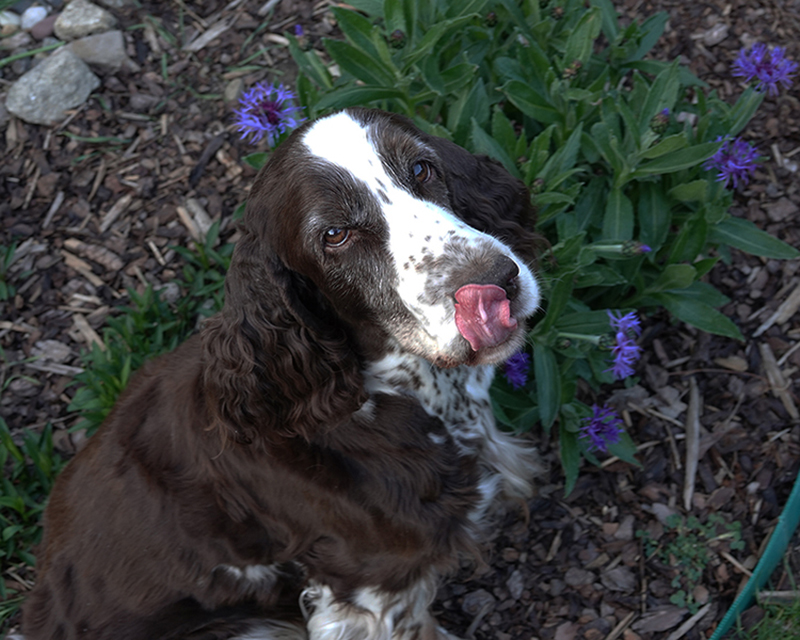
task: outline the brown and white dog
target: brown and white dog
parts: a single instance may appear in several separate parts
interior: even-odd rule
[[[532,448],[496,429],[488,394],[496,365],[518,350],[525,340],[525,320],[537,310],[538,283],[526,263],[534,237],[523,228],[533,218],[527,189],[497,164],[416,129],[406,118],[378,111],[351,108],[304,125],[280,146],[255,181],[226,283],[226,307],[196,336],[172,353],[150,362],[134,379],[103,426],[60,476],[47,507],[37,583],[25,606],[23,630],[29,640],[144,640],[236,638],[254,640],[427,640],[451,638],[428,613],[438,580],[477,548],[482,520],[498,495],[527,496],[536,464]]]

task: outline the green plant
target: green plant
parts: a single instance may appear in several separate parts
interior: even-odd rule
[[[40,518],[47,498],[63,462],[53,449],[52,428],[49,423],[39,435],[24,429],[21,434],[21,445],[15,442],[5,421],[0,417],[0,468],[4,472],[0,484],[0,563],[2,570],[0,577],[0,631],[4,631],[5,624],[17,611],[22,600],[21,590],[7,587],[6,579],[18,583],[29,568],[34,566],[35,560],[30,550],[39,541],[41,534]]]
[[[103,332],[103,347],[96,344],[82,356],[85,370],[74,378],[78,388],[68,409],[81,413],[82,420],[73,428],[86,430],[90,435],[99,427],[128,383],[131,374],[150,358],[174,349],[195,330],[199,318],[210,315],[221,308],[223,299],[224,274],[228,267],[233,246],[228,243],[215,250],[219,232],[219,224],[215,223],[209,231],[203,244],[195,244],[192,250],[178,246],[174,250],[183,257],[182,279],[177,281],[181,294],[173,304],[162,299],[161,293],[148,286],[142,294],[129,290],[131,305],[118,308],[119,315],[109,318]]]
[[[557,426],[568,493],[575,484],[582,458],[596,461],[584,430],[605,410],[588,406],[614,380],[623,339],[631,347],[636,336],[613,327],[608,310],[653,312],[664,308],[675,318],[702,330],[742,340],[737,324],[716,309],[729,301],[704,278],[719,260],[728,260],[731,247],[772,258],[793,258],[800,252],[728,212],[734,196],[727,183],[748,181],[756,154],[745,142],[727,143],[745,127],[765,96],[750,87],[730,106],[679,63],[646,58],[663,31],[667,15],[659,13],[640,23],[622,27],[609,0],[471,0],[461,3],[438,0],[352,0],[354,9],[331,8],[345,39],[322,42],[339,75],[319,55],[288,33],[291,51],[302,72],[297,81],[298,94],[310,117],[352,105],[374,106],[406,114],[423,130],[449,138],[474,152],[490,154],[530,187],[538,210],[537,229],[551,244],[539,264],[547,306],[529,336],[534,376],[530,383],[514,389],[499,376],[494,395],[496,418],[510,429],[525,431],[538,422],[547,431]],[[633,442],[624,435],[608,451],[635,463]],[[733,170],[732,150],[746,156]]]
[[[688,608],[691,613],[696,613],[700,606],[694,598],[694,589],[701,584],[705,571],[711,560],[710,551],[724,543],[730,550],[742,550],[745,545],[741,537],[741,522],[728,523],[719,513],[711,513],[704,524],[695,516],[684,518],[677,514],[669,516],[666,521],[665,534],[666,542],[656,541],[644,530],[637,531],[637,537],[642,540],[645,554],[648,558],[655,557],[671,569],[672,576],[671,585],[676,590],[669,599],[676,606]]]
[[[746,637],[750,640],[800,640],[800,599],[796,599],[791,604],[785,605],[776,604],[764,606],[765,616],[754,628],[749,631],[747,636],[738,636],[742,638]]]
[[[8,272],[16,257],[16,242],[7,247],[0,245],[0,301],[6,300],[13,296],[15,292],[14,287],[8,283]]]

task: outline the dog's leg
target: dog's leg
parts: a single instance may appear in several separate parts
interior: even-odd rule
[[[406,591],[398,593],[390,593],[371,588],[358,589],[347,601],[337,599],[329,587],[319,584],[311,585],[303,594],[304,609],[308,614],[307,627],[310,640],[460,640],[438,626],[428,609],[435,595],[434,580],[424,580]]]
[[[308,635],[304,625],[289,622],[279,621],[268,621],[261,624],[256,624],[244,634],[237,636],[230,640],[308,640]]]

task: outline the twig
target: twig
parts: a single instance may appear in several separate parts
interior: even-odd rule
[[[691,511],[699,457],[700,423],[700,409],[702,402],[697,384],[694,377],[690,377],[690,396],[686,416],[686,422],[685,426],[686,438],[685,448],[686,452],[686,462],[684,488],[683,495],[684,507],[687,511]]]
[[[762,334],[774,324],[781,324],[790,318],[800,307],[800,282],[773,314],[757,328],[752,337],[758,337]]]
[[[721,556],[729,562],[740,571],[749,577],[752,576],[752,572],[745,567],[728,552],[726,551],[720,551],[719,554]]]
[[[63,202],[65,198],[65,191],[58,191],[58,192],[48,211],[42,224],[43,229],[47,228]]]
[[[133,194],[126,194],[121,197],[117,201],[108,212],[104,215],[99,227],[100,232],[104,233],[117,219],[127,208],[130,204],[133,198]]]
[[[791,395],[788,391],[789,384],[787,383],[771,349],[768,343],[762,343],[758,345],[765,371],[773,393],[780,400],[787,412],[794,421],[800,419],[800,413],[797,408]]]
[[[631,623],[636,615],[634,611],[631,611],[628,615],[619,622],[605,638],[604,640],[616,640],[627,628]]]
[[[668,636],[667,640],[682,640],[686,635],[706,614],[710,609],[713,604],[709,602],[671,634]]]

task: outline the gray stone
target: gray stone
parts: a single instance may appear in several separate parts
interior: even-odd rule
[[[6,101],[6,108],[14,115],[29,123],[48,125],[56,124],[66,117],[65,111],[81,105],[88,97],[91,92],[100,85],[100,81],[80,58],[70,51],[61,49],[18,79],[9,89]]]
[[[21,19],[17,14],[9,11],[0,11],[0,36],[9,36],[11,35],[20,29]]]
[[[46,8],[41,6],[32,6],[25,10],[21,17],[21,28],[24,30],[30,30],[34,25],[42,20],[46,17],[48,12]]]
[[[71,51],[86,63],[107,73],[115,73],[125,66],[134,71],[139,67],[127,56],[123,34],[118,29],[84,37],[69,43],[65,48]]]
[[[106,10],[86,0],[73,0],[65,8],[55,23],[55,33],[61,40],[72,40],[113,29],[116,25],[116,18]]]
[[[109,9],[118,10],[125,8],[127,6],[134,6],[134,0],[99,0],[100,3]]]

